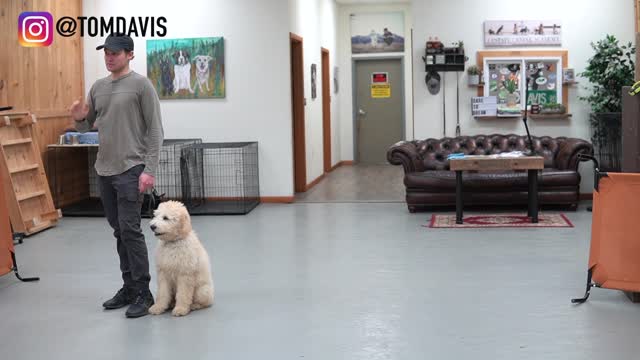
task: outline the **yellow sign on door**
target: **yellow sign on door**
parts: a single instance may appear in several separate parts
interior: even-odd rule
[[[371,97],[374,98],[390,98],[391,96],[391,91],[390,84],[381,84],[377,85],[371,85]]]

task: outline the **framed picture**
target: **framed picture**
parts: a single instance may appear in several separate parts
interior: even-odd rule
[[[314,99],[317,97],[316,88],[316,80],[317,76],[316,69],[316,64],[312,64],[311,67],[311,98]]]
[[[525,46],[540,45],[561,45],[562,35],[562,24],[560,20],[500,20],[496,21],[484,21],[484,40],[485,46],[516,46],[521,45]]]
[[[210,98],[225,98],[224,47],[224,39],[220,37],[209,37],[207,38],[194,38],[147,40],[147,76],[154,86],[160,99],[187,99]]]
[[[391,12],[387,13],[377,13],[351,14],[351,49],[352,54],[383,53],[390,52],[404,52],[404,14],[401,12]]]
[[[574,83],[575,81],[575,72],[573,68],[567,68],[563,69],[563,82],[566,83]]]

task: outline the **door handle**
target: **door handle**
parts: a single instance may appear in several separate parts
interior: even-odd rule
[[[364,116],[366,115],[366,111],[362,110],[364,109],[359,109],[358,112],[358,114]]]

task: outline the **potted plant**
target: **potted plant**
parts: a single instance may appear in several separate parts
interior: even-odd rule
[[[592,135],[591,139],[603,170],[613,171],[620,170],[621,141],[620,137],[622,102],[622,86],[633,85],[634,81],[634,64],[635,48],[630,42],[625,45],[620,45],[617,39],[611,35],[607,35],[603,40],[590,44],[596,53],[588,61],[585,70],[579,74],[589,80],[592,86],[589,96],[581,96],[580,99],[589,103],[591,107],[590,124]]]
[[[518,89],[517,83],[515,79],[510,78],[503,81],[503,86],[507,93],[506,97],[507,105],[508,107],[512,107],[516,106],[517,101],[517,97],[516,92]]]
[[[566,112],[566,108],[563,104],[557,103],[547,103],[541,105],[540,113],[543,114],[563,114]]]
[[[467,68],[468,80],[468,85],[473,86],[478,85],[480,82],[480,72],[478,66],[474,65],[472,65]]]

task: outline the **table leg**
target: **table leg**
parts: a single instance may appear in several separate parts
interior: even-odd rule
[[[462,184],[462,171],[458,170],[456,173],[456,224],[463,224],[463,207]]]
[[[532,184],[533,186],[532,175],[532,170],[528,170],[528,178],[527,183],[528,187],[527,198],[527,204],[528,210],[527,215],[530,219],[532,216],[532,203],[533,189]]]
[[[528,172],[528,180],[529,190],[528,194],[529,214],[532,223],[538,223],[538,170],[530,169]]]

